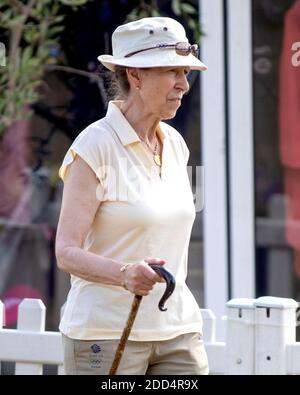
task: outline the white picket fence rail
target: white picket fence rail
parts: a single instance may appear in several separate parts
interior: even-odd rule
[[[269,297],[264,297],[256,299],[234,299],[226,303],[227,311],[226,342],[219,342],[215,340],[216,324],[216,318],[211,310],[207,309],[202,310],[204,322],[204,339],[208,356],[211,374],[251,375],[268,374],[277,375],[300,374],[300,342],[296,342],[297,311],[298,303],[292,299]],[[43,375],[43,365],[58,365],[58,374],[63,374],[61,336],[59,332],[45,331],[46,308],[40,299],[24,299],[19,306],[18,315],[17,329],[3,329],[4,307],[0,300],[0,361],[15,361],[15,375]]]

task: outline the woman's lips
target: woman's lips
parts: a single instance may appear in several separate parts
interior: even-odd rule
[[[169,99],[170,101],[175,102],[181,102],[181,98],[176,98],[172,99]]]

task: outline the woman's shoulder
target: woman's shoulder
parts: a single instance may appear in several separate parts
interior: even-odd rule
[[[88,141],[92,143],[93,144],[105,143],[111,141],[112,141],[112,137],[111,132],[106,123],[105,123],[103,118],[102,118],[90,124],[83,129],[78,135],[75,141],[77,140],[80,141]]]
[[[186,145],[186,144],[183,137],[182,136],[179,131],[172,126],[166,123],[161,121],[160,124],[160,126],[163,132],[167,137],[176,141],[182,145]]]
[[[163,121],[160,121],[160,126],[163,132],[169,137],[178,138],[178,134],[179,136],[180,134],[174,127]]]
[[[173,143],[174,148],[178,153],[178,151],[183,153],[184,159],[186,163],[187,163],[189,156],[189,150],[185,141],[181,134],[173,127],[170,125],[164,122],[160,122],[160,126],[163,132]]]
[[[108,161],[109,153],[111,151],[109,148],[112,144],[111,132],[105,125],[101,119],[90,124],[79,133],[69,148],[65,156],[59,172],[61,178],[64,179],[65,174],[68,167],[74,160],[75,156],[78,155],[85,160],[95,173],[96,173],[103,163]]]

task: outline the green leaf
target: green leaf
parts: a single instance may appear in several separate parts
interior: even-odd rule
[[[191,5],[187,3],[181,3],[181,9],[184,13],[192,15],[196,15],[198,13],[196,9],[196,8]]]
[[[153,17],[159,17],[162,15],[157,11],[159,10],[153,9],[152,8],[151,15]]]
[[[39,26],[39,30],[41,37],[45,37],[47,33],[48,27],[49,26],[47,22],[46,21],[42,21]]]
[[[59,45],[57,39],[58,38],[53,38],[49,37],[44,41],[43,42],[43,46],[48,47],[53,46],[58,47]]]
[[[24,30],[24,37],[25,41],[29,44],[35,44],[39,39],[39,34],[36,28],[30,26],[29,28],[25,29]]]
[[[4,24],[8,23],[13,17],[13,9],[8,9],[5,11],[0,13],[0,17],[1,25]]]
[[[59,0],[62,4],[70,6],[78,6],[86,4],[88,0]]]
[[[193,19],[188,19],[188,26],[193,30],[197,28],[197,22]]]
[[[63,15],[59,15],[55,17],[53,21],[55,22],[53,23],[58,23],[62,22],[65,18],[65,16]]]
[[[28,62],[28,66],[34,69],[35,68],[39,66],[40,64],[40,59],[36,58],[31,58]]]
[[[138,13],[137,17],[140,19],[145,18],[150,16],[150,12],[149,12],[146,10],[142,10]]]
[[[51,37],[57,34],[58,33],[62,32],[65,28],[64,26],[54,26],[48,29],[48,36]]]
[[[56,15],[59,11],[59,5],[58,3],[54,3],[53,5],[52,3],[52,9],[51,11],[52,15]]]
[[[180,16],[181,14],[180,4],[179,0],[172,0],[171,6],[172,10],[173,11],[175,15]]]
[[[23,25],[25,21],[26,17],[23,15],[18,15],[10,19],[9,23],[8,21],[8,26],[11,28],[13,28],[19,25]]]
[[[127,15],[126,22],[130,22],[136,20],[137,18],[137,14],[138,10],[139,9],[135,8],[131,11],[131,13]]]
[[[21,62],[25,64],[29,61],[33,54],[33,48],[31,46],[27,46],[22,52],[22,56],[21,54],[22,59]]]

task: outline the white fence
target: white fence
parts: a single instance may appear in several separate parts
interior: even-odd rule
[[[61,337],[60,333],[45,331],[46,308],[42,301],[37,299],[25,299],[19,304],[18,312],[17,329],[3,329],[4,317],[4,305],[0,300],[0,361],[12,361],[16,362],[15,369],[15,374],[20,375],[39,375],[43,374],[43,364],[58,365],[58,374],[63,374],[62,359],[62,350]]]
[[[215,340],[216,319],[211,310],[202,310],[204,321],[204,338],[209,360],[211,374],[253,375],[266,374],[282,375],[291,374],[300,374],[300,342],[295,342],[297,321],[296,312],[298,305],[294,300],[274,297],[264,297],[256,299],[233,299],[227,303],[227,329],[226,342],[219,342]],[[38,299],[24,299],[19,306],[17,329],[2,329],[4,305],[0,301],[0,361],[16,361],[15,374],[24,375],[39,375],[43,373],[43,364],[58,365],[58,374],[63,374],[61,336],[58,332],[45,331],[45,305]]]

